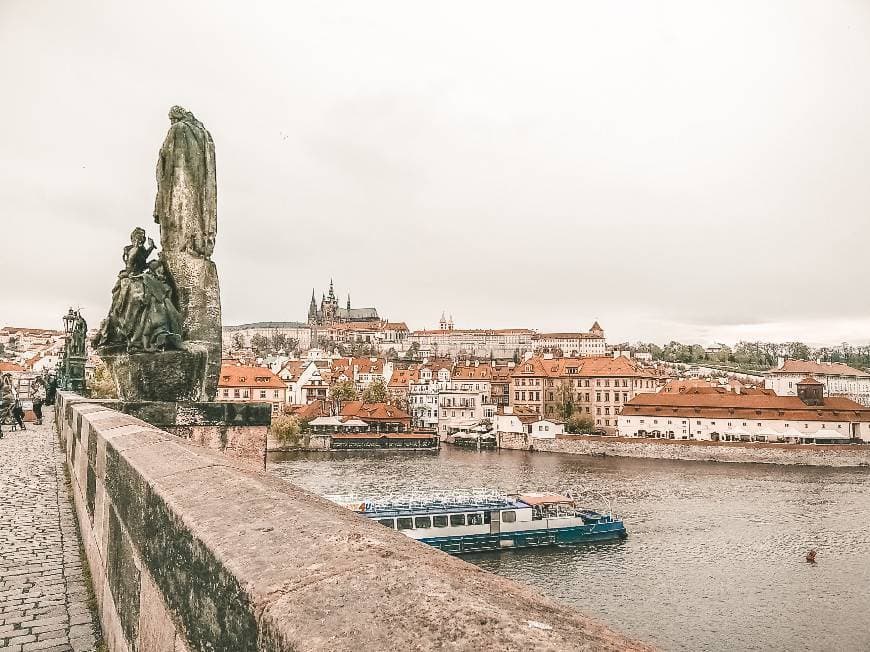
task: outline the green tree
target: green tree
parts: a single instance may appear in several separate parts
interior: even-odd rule
[[[398,360],[399,358],[398,354],[395,348],[391,347],[386,351],[385,356],[387,361],[394,362]]]
[[[574,395],[571,389],[570,381],[561,383],[556,390],[556,406],[557,414],[561,420],[569,420],[575,411]]]
[[[242,334],[237,332],[232,335],[231,341],[233,349],[240,349],[245,348],[244,338]]]
[[[274,418],[270,426],[270,433],[286,446],[298,446],[302,429],[302,425],[299,419],[295,416],[283,414]]]
[[[386,402],[389,395],[385,381],[381,378],[377,378],[370,383],[364,390],[362,394],[362,401],[366,403],[379,403]]]
[[[576,412],[567,420],[566,427],[567,432],[574,434],[583,433],[591,433],[594,428],[594,422],[591,416],[583,415],[578,412]]]
[[[330,388],[329,393],[329,397],[333,407],[333,414],[340,413],[342,404],[351,401],[358,400],[358,393],[352,380],[334,383]]]
[[[87,393],[91,398],[104,399],[118,399],[115,383],[104,362],[100,362],[95,369],[93,379],[87,385]]]
[[[418,342],[413,342],[408,348],[405,354],[405,359],[410,360],[415,360],[418,356],[420,347]]]
[[[251,337],[251,349],[258,355],[263,355],[269,351],[269,339],[264,335],[257,333]]]

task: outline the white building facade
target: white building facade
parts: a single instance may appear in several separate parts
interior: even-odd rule
[[[777,367],[768,371],[765,375],[764,385],[780,396],[797,396],[797,384],[806,377],[812,377],[824,384],[826,396],[839,396],[848,398],[864,406],[870,406],[870,374],[841,363],[833,363],[796,360],[782,360]]]

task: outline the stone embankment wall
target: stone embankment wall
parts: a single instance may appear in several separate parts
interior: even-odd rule
[[[506,449],[529,450],[595,456],[607,456],[742,463],[756,463],[842,467],[870,466],[870,445],[853,444],[819,445],[756,443],[747,443],[630,438],[603,436],[568,435],[552,439],[535,439],[525,434],[501,433],[499,437],[499,446]]]
[[[255,471],[232,459],[160,430],[139,419],[68,393],[59,395],[56,417],[72,478],[74,498],[105,637],[110,651],[174,652],[178,651],[403,650],[465,649],[614,650],[649,648],[530,590],[419,543],[276,478]]]

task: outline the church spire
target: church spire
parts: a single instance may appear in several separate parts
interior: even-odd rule
[[[314,289],[312,289],[312,293],[308,313],[308,319],[310,323],[316,320],[317,308]]]
[[[330,280],[329,291],[328,295],[330,300],[335,300],[334,287],[333,283],[333,279],[331,278]]]
[[[347,299],[347,310],[350,311],[351,309],[351,304],[350,295],[348,292]]]

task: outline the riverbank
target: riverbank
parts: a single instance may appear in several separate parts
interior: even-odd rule
[[[584,435],[566,435],[553,439],[537,439],[521,434],[502,433],[499,438],[499,447],[507,449],[594,456],[605,456],[694,461],[704,461],[834,467],[870,467],[870,444],[837,444],[833,445],[753,443],[650,439]]]

